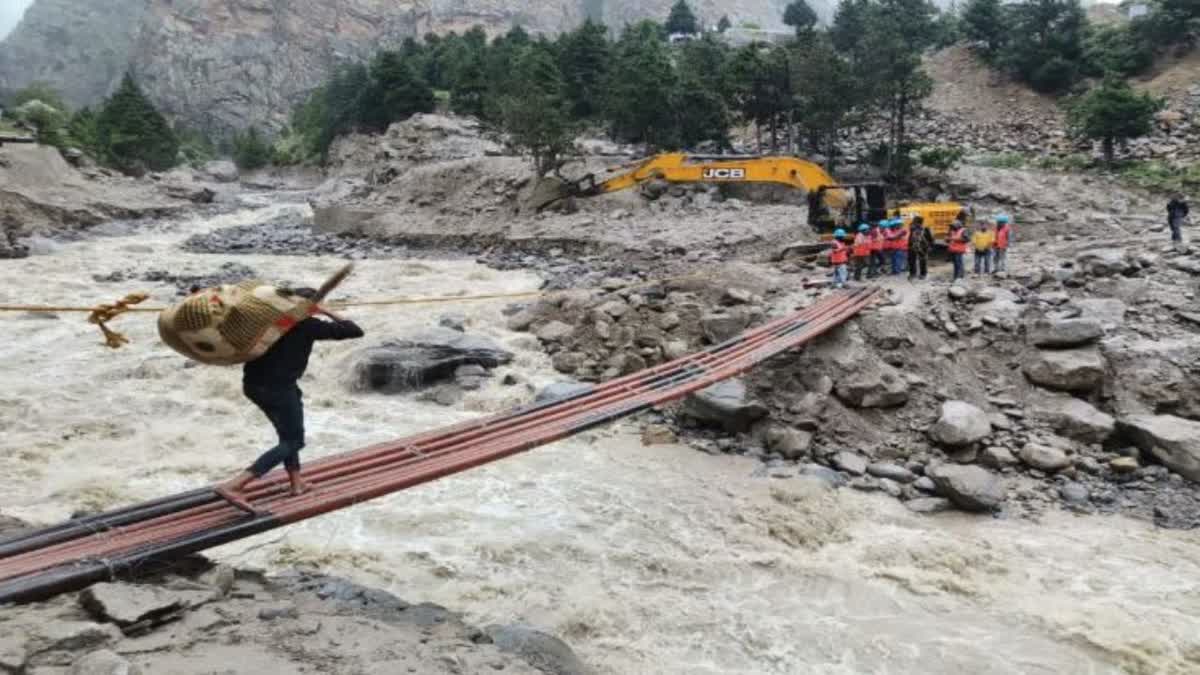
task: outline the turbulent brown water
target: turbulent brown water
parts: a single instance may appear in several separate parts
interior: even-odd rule
[[[562,636],[603,673],[1099,673],[1200,673],[1200,536],[1117,518],[1048,514],[1041,523],[960,516],[918,517],[891,500],[849,492],[827,493],[799,480],[755,477],[756,463],[741,458],[713,457],[678,447],[641,447],[630,424],[589,433],[500,463],[220,550],[218,556],[237,564],[278,568],[303,562],[388,589],[411,601],[434,601],[464,612],[473,623],[524,621]],[[5,476],[0,512],[47,524],[80,509],[105,508],[218,480],[244,465],[271,441],[269,425],[241,396],[238,369],[191,368],[158,342],[151,315],[122,317],[116,324],[134,343],[116,352],[101,347],[99,333],[77,314],[56,317],[8,316],[0,331],[0,475]],[[177,246],[188,234],[257,221],[298,207],[274,206],[50,247],[46,254],[0,264],[0,302],[93,303],[143,289],[165,303],[174,289],[145,283],[95,284],[92,275],[166,268],[176,274],[205,274],[232,259],[267,277],[316,281],[340,264],[333,259],[185,254]],[[320,346],[306,382],[310,458],[442,425],[528,400],[528,388],[491,385],[454,410],[404,397],[348,395],[340,376],[354,344]],[[538,287],[533,274],[494,272],[467,262],[364,262],[344,291],[357,297],[522,291]],[[444,310],[466,313],[470,330],[491,336],[519,355],[510,370],[536,386],[555,379],[533,339],[503,330],[499,303],[354,311],[374,338],[433,323]]]

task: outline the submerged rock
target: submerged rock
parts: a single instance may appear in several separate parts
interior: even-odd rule
[[[518,656],[538,670],[553,675],[587,675],[591,671],[578,657],[568,645],[558,638],[530,627],[517,625],[501,626],[493,626],[487,628],[485,632],[499,650]]]
[[[452,380],[460,367],[470,365],[492,368],[512,362],[513,355],[489,339],[442,328],[429,328],[405,338],[389,340],[381,344],[360,350],[351,359],[352,387],[357,390],[396,393],[414,390],[444,381]]]

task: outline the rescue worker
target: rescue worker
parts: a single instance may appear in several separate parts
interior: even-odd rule
[[[953,264],[953,282],[965,277],[965,256],[968,246],[968,238],[965,226],[961,220],[955,220],[948,234],[948,248]]]
[[[833,284],[836,289],[844,288],[848,280],[848,265],[850,254],[850,249],[844,241],[847,237],[846,230],[838,228],[834,233],[833,246],[830,251],[830,264],[834,269]]]
[[[884,240],[884,266],[892,268],[890,272],[884,272],[893,275],[898,274],[896,267],[895,253],[899,244],[895,223],[891,218],[881,223]]]
[[[991,274],[991,266],[992,249],[994,242],[994,235],[989,229],[987,221],[980,221],[977,225],[976,231],[972,234],[971,241],[974,252],[974,268],[975,274]]]
[[[861,281],[868,267],[871,254],[870,247],[870,239],[868,234],[870,229],[868,225],[864,223],[857,226],[857,233],[854,238],[851,254],[853,259],[854,281]]]
[[[1167,206],[1168,223],[1171,232],[1172,242],[1179,243],[1183,242],[1182,231],[1182,226],[1184,221],[1189,215],[1189,207],[1183,194],[1178,192],[1170,201]]]
[[[278,444],[263,454],[246,470],[230,481],[216,488],[218,495],[247,512],[255,512],[243,493],[252,480],[261,478],[282,463],[288,474],[292,495],[303,495],[310,487],[302,480],[299,454],[305,445],[304,415],[301,391],[297,383],[305,372],[315,341],[358,339],[364,336],[364,332],[358,325],[327,310],[320,309],[332,322],[310,317],[296,324],[262,356],[245,364],[243,368],[243,393],[267,416],[278,436]],[[280,290],[279,292],[310,299],[317,294],[313,289]]]
[[[870,254],[869,278],[875,278],[883,273],[884,257],[884,247],[886,243],[882,229],[883,220],[872,224],[869,234],[870,250]]]
[[[912,280],[916,279],[925,280],[928,272],[928,260],[929,254],[933,247],[934,242],[931,230],[924,227],[922,216],[918,215],[913,218],[910,226],[908,244],[908,257],[909,279]]]
[[[998,274],[1007,272],[1007,254],[1011,238],[1011,220],[1008,215],[1002,214],[996,217],[996,226],[993,247],[993,273]]]
[[[892,254],[892,269],[893,275],[901,275],[907,268],[907,254],[909,246],[910,236],[909,230],[904,225],[903,221],[899,218],[892,220],[894,233],[894,248]]]

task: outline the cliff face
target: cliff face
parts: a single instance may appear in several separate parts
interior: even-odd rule
[[[532,31],[553,33],[573,28],[590,15],[614,27],[645,18],[666,18],[671,0],[90,0],[36,0],[17,29],[0,46],[0,89],[16,89],[38,80],[59,88],[74,106],[94,103],[109,92],[127,68],[134,72],[154,102],[177,122],[219,133],[255,124],[275,128],[282,124],[295,104],[320,83],[337,63],[363,56],[411,37],[481,25],[494,32],[519,24]],[[699,18],[710,26],[726,13],[737,23],[751,21],[765,28],[778,28],[786,0],[696,0],[693,4]]]
[[[37,81],[49,82],[59,89],[70,105],[79,106],[93,103],[106,95],[128,66],[139,25],[150,0],[37,0],[28,9],[21,23],[0,45],[0,90],[15,90]]]

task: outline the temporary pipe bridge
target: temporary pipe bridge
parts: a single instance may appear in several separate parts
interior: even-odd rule
[[[674,400],[741,374],[767,359],[808,342],[852,318],[875,300],[876,289],[866,288],[833,293],[807,309],[769,323],[710,349],[548,402],[311,462],[306,466],[305,477],[314,490],[297,498],[289,495],[286,477],[277,472],[251,485],[248,496],[259,512],[251,515],[234,507],[208,488],[180,494],[68,522],[0,542],[0,604],[36,601],[99,581],[133,576],[152,566],[390,494],[501,459]]]

